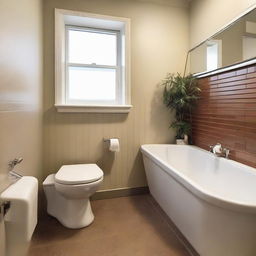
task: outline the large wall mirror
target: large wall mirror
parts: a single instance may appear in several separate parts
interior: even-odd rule
[[[256,58],[256,8],[245,15],[241,17],[213,36],[196,47],[190,50],[190,72],[194,74],[200,73],[204,73],[209,72],[232,65],[240,63]]]

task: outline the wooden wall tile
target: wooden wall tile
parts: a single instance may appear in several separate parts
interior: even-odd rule
[[[249,67],[223,73],[218,75],[214,75],[206,78],[199,79],[199,85],[202,90],[201,97],[192,115],[192,128],[193,126],[192,139],[194,144],[204,149],[208,150],[210,145],[220,143],[231,150],[229,158],[256,168],[256,65]]]

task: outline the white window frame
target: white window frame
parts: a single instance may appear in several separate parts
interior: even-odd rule
[[[59,112],[83,112],[106,113],[128,113],[132,107],[131,102],[130,71],[130,19],[80,12],[59,9],[55,9],[55,106]],[[116,102],[104,102],[102,101],[98,102],[94,101],[91,105],[87,102],[79,101],[67,101],[67,87],[68,85],[67,80],[68,68],[67,49],[67,28],[69,27],[85,30],[88,28],[88,30],[107,31],[117,33],[117,66],[115,66],[117,71],[116,76],[118,80],[116,84],[118,88],[117,89]],[[81,66],[99,67],[104,65],[83,65]]]

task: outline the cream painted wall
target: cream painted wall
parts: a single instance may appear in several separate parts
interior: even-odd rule
[[[16,157],[23,157],[24,161],[19,166],[16,171],[24,175],[33,175],[41,180],[42,161],[41,157],[42,139],[42,40],[42,9],[41,0],[0,0],[0,22],[1,26],[0,31],[0,194],[10,183],[8,176],[8,162]],[[0,255],[4,255],[5,245],[4,224],[0,215]],[[14,255],[24,255],[20,250]]]
[[[193,0],[190,4],[190,48],[195,46],[204,40],[216,33],[216,32],[251,6],[256,4],[256,0]]]
[[[62,164],[85,163],[96,162],[104,171],[105,176],[103,185],[100,189],[111,189],[129,187],[138,187],[146,185],[144,170],[141,155],[139,151],[140,145],[146,143],[163,143],[174,142],[174,133],[169,127],[171,118],[170,114],[162,103],[162,89],[157,85],[165,76],[167,72],[182,72],[188,47],[188,10],[183,1],[161,1],[162,4],[157,4],[153,1],[113,0],[78,0],[74,1],[66,0],[44,0],[44,45],[45,49],[44,56],[44,139],[44,177],[57,171]],[[54,8],[70,9],[108,15],[131,18],[131,72],[132,100],[133,108],[129,114],[113,114],[57,113],[54,107]],[[114,154],[109,152],[103,142],[103,138],[119,137],[121,145],[121,152]]]
[[[208,44],[204,43],[192,51],[189,56],[189,60],[190,60],[188,69],[190,72],[191,73],[197,73],[202,72],[207,70],[207,45]]]
[[[0,192],[10,184],[7,178],[8,166],[8,162],[16,157],[22,157],[25,159],[16,170],[23,175],[32,175],[41,178],[41,170],[42,166],[41,162],[42,116],[42,9],[41,0],[0,0],[0,22],[1,26],[0,31]]]

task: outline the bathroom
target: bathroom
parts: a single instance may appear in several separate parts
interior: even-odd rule
[[[256,36],[256,0],[37,0],[0,0],[0,115],[0,256],[70,256],[89,255],[182,256],[191,255],[214,256],[256,256],[255,206],[256,164],[256,50],[253,46]],[[192,75],[201,90],[190,117],[191,129],[187,142],[183,137],[178,144],[177,131],[170,126],[178,117],[163,101],[164,84],[168,74]],[[102,72],[91,79],[98,89],[85,92],[82,88],[72,91],[77,99],[73,101],[65,94],[73,94],[65,85],[75,80],[75,73],[85,69]],[[79,51],[79,43],[71,35],[82,31],[110,39],[109,44],[95,46],[85,53]],[[66,187],[76,187],[79,183],[83,189],[90,187],[88,197],[65,199]],[[82,62],[93,53],[101,61],[104,54],[114,61],[97,65],[98,61]],[[76,61],[68,59],[67,53],[72,47]],[[114,76],[118,76],[116,91],[110,84]],[[100,97],[102,102],[90,100],[94,94]],[[80,221],[79,212],[86,212],[86,218]],[[111,41],[117,51],[111,57]],[[89,94],[90,104],[80,99]],[[110,100],[113,89],[115,102]],[[107,83],[107,89],[101,86],[103,81]],[[63,187],[63,177],[69,180]],[[70,48],[65,46],[67,36]]]

